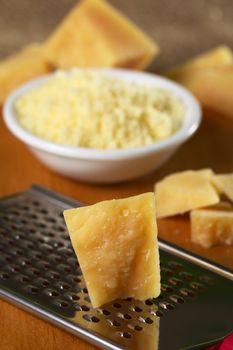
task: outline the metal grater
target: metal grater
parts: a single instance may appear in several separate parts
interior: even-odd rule
[[[143,349],[153,350],[201,349],[208,344],[212,344],[217,340],[227,335],[233,328],[233,275],[231,271],[212,264],[163,241],[159,241],[160,249],[162,284],[162,294],[156,299],[149,299],[144,302],[136,301],[130,298],[116,301],[96,310],[92,308],[83,277],[69,238],[64,222],[62,212],[67,208],[82,205],[38,186],[34,186],[27,191],[0,200],[0,295],[5,299],[30,312],[70,332],[103,349],[121,350],[126,349],[139,350]]]

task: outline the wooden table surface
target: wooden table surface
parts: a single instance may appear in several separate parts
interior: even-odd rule
[[[126,183],[111,185],[92,185],[74,181],[58,175],[49,170],[36,159],[21,142],[16,139],[6,128],[1,117],[0,125],[0,197],[16,192],[25,190],[34,183],[42,185],[88,204],[107,199],[124,197],[153,190],[153,185],[156,180],[171,172],[186,169],[196,169],[206,167],[211,167],[217,172],[233,172],[233,158],[232,154],[233,144],[233,129],[230,123],[220,123],[212,120],[213,113],[205,113],[204,121],[195,136],[184,145],[174,156],[171,160],[158,171],[138,180]],[[3,301],[0,301],[0,328],[1,350],[55,350],[69,349],[90,350],[94,347],[67,333]],[[204,249],[190,242],[189,222],[188,216],[159,220],[159,236],[178,245],[228,267],[233,269],[233,246],[218,246],[208,249]]]

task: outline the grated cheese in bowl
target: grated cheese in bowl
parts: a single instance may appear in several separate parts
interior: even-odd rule
[[[70,72],[60,71],[37,87],[26,92],[17,98],[14,105],[16,116],[22,127],[31,133],[43,139],[67,146],[97,149],[122,149],[138,147],[152,144],[165,139],[172,135],[182,127],[186,108],[179,97],[167,90],[146,84],[140,84],[136,82],[128,82],[115,76],[110,76],[99,71],[74,69]]]

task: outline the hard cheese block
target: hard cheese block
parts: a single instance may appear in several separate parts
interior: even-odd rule
[[[60,25],[49,38],[45,44],[45,48],[53,64],[60,68],[83,67],[125,67],[138,69],[142,69],[150,63],[158,51],[157,45],[129,20],[103,0],[83,0],[70,12]]]
[[[11,91],[23,83],[35,77],[48,73],[51,69],[47,59],[45,56],[41,47],[39,44],[33,44],[26,47],[17,53],[11,56],[5,60],[0,63],[0,104],[4,102],[5,99]]]
[[[219,192],[222,193],[232,201],[233,201],[233,174],[223,174],[221,175],[215,175],[213,178],[213,182]]]
[[[186,171],[169,175],[155,185],[155,189],[157,205],[157,217],[160,218],[184,213],[196,208],[202,207],[215,204],[219,202],[219,196],[210,181],[213,173],[210,169],[205,169],[198,171]]]
[[[157,230],[155,212],[155,200],[153,192],[123,199],[104,201],[91,206],[74,209],[65,210],[64,215],[67,227],[69,232],[73,247],[78,258],[85,280],[93,307],[98,307],[106,303],[119,298],[133,297],[134,299],[144,300],[148,298],[157,297],[160,293],[160,279],[159,258],[157,238]]]
[[[187,74],[189,75],[190,73],[195,76],[196,72],[201,69],[205,69],[214,68],[231,64],[233,63],[233,54],[230,48],[223,45],[207,52],[201,54],[189,60],[182,65],[169,71],[166,75],[169,77],[178,81],[181,83],[186,80]]]
[[[217,244],[226,244],[230,245],[233,244],[233,207],[229,206],[229,204],[209,208],[193,210],[191,213],[191,240],[196,243],[206,248],[210,247]]]

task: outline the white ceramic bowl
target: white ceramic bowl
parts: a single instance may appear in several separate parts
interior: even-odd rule
[[[119,69],[97,69],[111,76],[115,76],[127,82],[133,82],[150,85],[166,89],[179,97],[185,106],[186,111],[182,128],[165,140],[157,142],[151,145],[138,148],[115,150],[102,150],[72,147],[57,144],[37,137],[25,130],[18,122],[14,110],[14,101],[21,95],[27,91],[33,89],[52,77],[53,74],[37,79],[33,80],[17,89],[10,95],[5,104],[3,111],[5,123],[11,132],[28,146],[31,150],[44,164],[58,173],[68,177],[88,182],[99,183],[110,183],[133,179],[146,174],[158,168],[173,155],[173,154],[197,129],[200,123],[201,117],[201,112],[200,107],[197,101],[188,91],[177,84],[167,79],[148,73]]]

